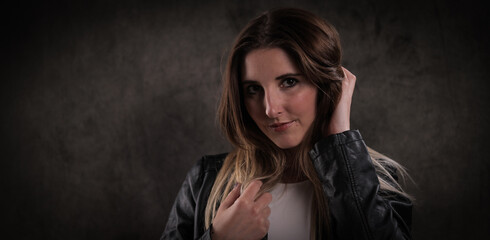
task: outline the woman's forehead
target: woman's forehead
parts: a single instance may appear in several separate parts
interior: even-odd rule
[[[294,63],[291,58],[285,51],[280,48],[260,48],[262,49],[257,49],[250,52],[245,56],[244,62],[242,68],[242,80],[258,81],[266,79],[276,78],[279,76],[286,74],[297,74],[299,73],[298,69]]]

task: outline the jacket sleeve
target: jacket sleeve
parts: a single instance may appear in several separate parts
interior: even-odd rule
[[[190,170],[186,177],[171,209],[167,223],[164,231],[161,240],[174,239],[189,239],[211,240],[209,229],[204,232],[202,220],[202,213],[198,210],[200,207],[196,205],[203,204],[200,202],[201,188],[203,180],[203,158]]]
[[[331,135],[323,139],[315,145],[310,154],[327,198],[330,217],[332,239],[368,239],[372,240],[391,239],[411,239],[410,231],[412,203],[402,196],[384,197],[380,195],[380,185],[369,154],[360,134],[356,129],[338,134]]]

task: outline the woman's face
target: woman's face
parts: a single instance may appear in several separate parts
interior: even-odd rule
[[[296,147],[300,144],[304,136],[314,121],[316,112],[316,100],[317,90],[298,70],[285,51],[279,48],[256,49],[247,54],[245,58],[242,86],[244,95],[244,102],[248,113],[263,133],[280,148],[285,149]]]

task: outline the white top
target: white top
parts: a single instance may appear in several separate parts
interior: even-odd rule
[[[269,219],[270,224],[268,234],[268,239],[275,240],[287,240],[310,239],[310,229],[311,211],[313,195],[313,185],[309,180],[297,183],[287,183],[289,184],[280,183],[274,186],[271,192],[273,200],[269,205],[271,212]]]

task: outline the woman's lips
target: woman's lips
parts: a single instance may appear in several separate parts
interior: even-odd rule
[[[269,125],[270,128],[276,132],[281,132],[287,130],[290,126],[291,128],[292,124],[296,121],[293,120],[293,121],[278,123],[276,123]]]

